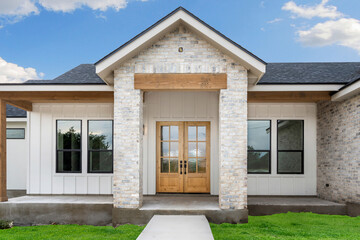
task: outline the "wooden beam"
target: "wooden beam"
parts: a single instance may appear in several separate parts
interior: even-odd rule
[[[331,99],[330,92],[306,92],[300,91],[302,92],[248,92],[248,102],[250,103],[265,102],[273,102],[277,103],[286,102],[311,102],[326,101],[330,101]]]
[[[227,89],[227,74],[223,74],[135,74],[134,79],[134,88],[144,90],[212,90]]]
[[[16,100],[8,101],[7,99],[6,103],[18,108],[22,109],[26,111],[32,111],[32,103],[29,101]]]
[[[106,92],[89,92],[85,91],[77,92],[52,92],[54,91],[48,92],[38,91],[26,92],[24,91],[8,92],[2,91],[4,92],[0,92],[0,98],[9,101],[29,101],[33,103],[46,102],[72,103],[80,103],[78,102],[90,103],[94,102],[99,103],[113,103],[114,99],[114,92],[104,91]]]
[[[4,100],[0,99],[0,202],[3,202],[8,200],[7,193],[7,178],[6,171],[7,173],[6,164],[6,113],[6,103]]]

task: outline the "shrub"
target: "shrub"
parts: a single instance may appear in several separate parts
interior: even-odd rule
[[[0,221],[0,229],[8,229],[13,227],[13,221],[1,220]]]

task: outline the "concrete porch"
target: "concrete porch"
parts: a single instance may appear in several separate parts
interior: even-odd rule
[[[210,222],[216,223],[227,222],[236,222],[236,219],[241,220],[241,214],[233,211],[229,212],[219,209],[218,197],[214,196],[198,194],[163,194],[154,196],[144,196],[143,205],[140,209],[131,210],[118,208],[119,209],[113,209],[113,199],[111,195],[103,196],[89,196],[52,195],[44,196],[28,195],[14,198],[10,198],[8,202],[0,203],[0,219],[9,219],[14,221],[15,225],[25,225],[48,224],[56,223],[61,224],[82,224],[101,225],[122,224],[128,223],[137,224],[145,224],[150,220],[153,215],[174,215],[178,214],[187,215],[195,215],[204,214]],[[340,204],[320,199],[316,197],[248,197],[248,204],[249,215],[257,216],[289,212],[310,212],[322,214],[328,214],[347,215],[347,208],[346,204]],[[114,215],[112,211],[116,211],[121,214]]]

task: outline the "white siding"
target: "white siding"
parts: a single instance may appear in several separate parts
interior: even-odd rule
[[[29,137],[30,141],[29,152],[29,172],[27,194],[112,194],[112,174],[87,174],[87,120],[98,119],[113,119],[113,104],[86,104],[82,103],[74,104],[42,104],[33,104],[33,112],[29,112]],[[82,120],[82,173],[75,174],[55,173],[56,155],[56,119],[77,119]]]
[[[143,186],[144,194],[156,194],[156,121],[211,121],[211,133],[210,174],[211,194],[217,195],[219,190],[218,173],[219,170],[218,165],[218,110],[219,96],[218,92],[147,92],[145,95],[144,110],[144,123],[145,127],[143,147],[144,154],[143,169]]]
[[[311,104],[301,103],[297,104],[289,103],[281,103],[277,104],[273,103],[252,103],[248,105],[248,119],[253,119],[272,120],[271,164],[272,174],[248,174],[248,195],[316,195],[316,110],[316,104]],[[277,164],[277,141],[276,143],[277,135],[277,119],[291,119],[304,120],[304,174],[276,174]]]
[[[25,190],[26,188],[27,173],[28,151],[28,138],[26,128],[26,118],[20,123],[18,119],[14,122],[7,121],[7,128],[25,128],[25,139],[8,139],[7,142],[7,189],[12,190]]]

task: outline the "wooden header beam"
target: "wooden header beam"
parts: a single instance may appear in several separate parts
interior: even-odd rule
[[[6,103],[18,108],[22,109],[26,111],[32,111],[32,103],[28,101],[17,100],[14,100],[10,101],[6,101]]]
[[[277,103],[294,102],[311,102],[326,101],[330,101],[331,97],[330,92],[248,92],[248,103],[271,102]]]
[[[218,90],[227,88],[227,74],[223,73],[219,74],[202,74],[197,74],[135,74],[134,79],[134,88],[144,90]]]

